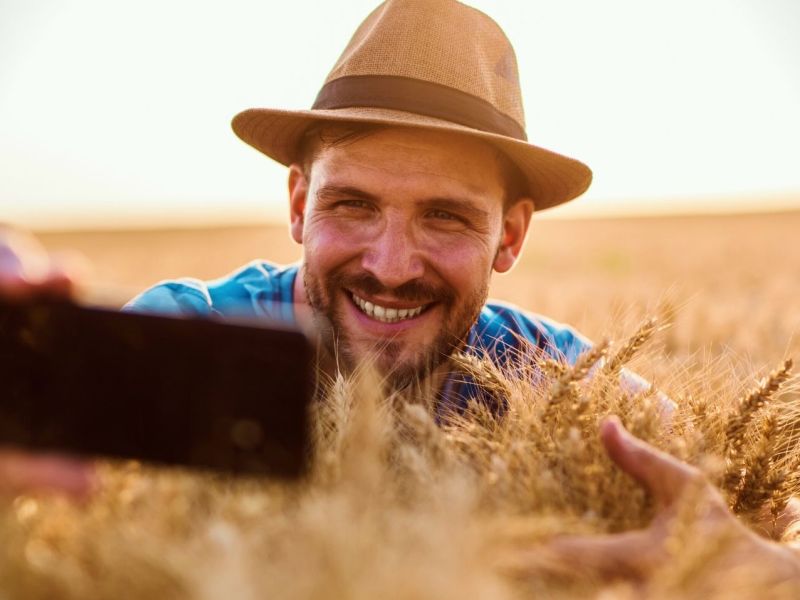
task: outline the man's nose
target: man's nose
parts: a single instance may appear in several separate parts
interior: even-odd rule
[[[387,219],[380,231],[371,241],[362,259],[362,267],[376,278],[387,288],[394,289],[408,282],[422,277],[424,273],[424,264],[419,246],[415,239],[413,228],[402,219]]]

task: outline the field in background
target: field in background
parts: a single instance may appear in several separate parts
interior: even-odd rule
[[[787,354],[800,358],[800,212],[778,214],[562,221],[553,220],[535,221],[522,260],[510,274],[495,276],[491,295],[574,325],[593,339],[630,331],[644,315],[656,314],[673,319],[674,325],[662,335],[662,351],[690,363],[725,356],[741,367],[743,376],[766,365],[774,366]],[[159,279],[182,276],[216,278],[252,259],[264,258],[277,262],[289,262],[300,258],[300,248],[292,242],[284,226],[257,226],[236,228],[189,230],[48,233],[40,236],[50,249],[74,248],[86,255],[94,266],[93,283],[108,303],[118,304]]]
[[[85,507],[22,497],[0,512],[0,536],[7,550],[0,559],[0,576],[13,598],[168,598],[261,597],[266,590],[280,598],[483,598],[497,600],[528,598],[619,600],[798,598],[800,594],[772,551],[767,559],[739,544],[751,539],[739,525],[761,519],[773,505],[778,514],[791,494],[800,498],[800,437],[797,377],[775,394],[786,370],[762,381],[751,395],[756,377],[778,366],[786,354],[800,358],[800,249],[796,242],[800,214],[535,223],[527,250],[513,273],[496,278],[492,294],[575,325],[594,339],[630,333],[644,316],[654,314],[673,323],[626,363],[678,402],[666,428],[662,399],[646,393],[631,397],[617,382],[621,344],[617,343],[606,365],[586,374],[606,348],[600,344],[571,370],[546,361],[521,381],[474,360],[464,362],[488,393],[507,398],[510,409],[496,421],[475,405],[466,422],[438,428],[428,409],[436,401],[423,395],[410,403],[386,396],[368,375],[340,379],[313,408],[314,457],[311,475],[300,486],[251,481],[242,484],[135,464],[109,465],[102,471],[103,493]],[[203,231],[90,233],[44,236],[50,248],[79,248],[96,264],[95,288],[117,302],[159,279],[187,274],[213,278],[259,255],[286,262],[299,257],[283,228],[243,228]],[[645,562],[665,551],[641,581],[604,584],[583,571],[592,561],[548,559],[549,540],[554,533],[606,533],[640,529],[653,519],[653,500],[606,457],[596,431],[599,417],[615,413],[635,435],[702,469],[741,519],[716,527],[709,499],[690,483],[682,492],[671,476],[668,496],[682,496],[662,517],[640,552]]]

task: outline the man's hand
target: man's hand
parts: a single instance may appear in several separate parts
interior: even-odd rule
[[[49,255],[34,236],[0,225],[0,296],[11,298],[25,298],[37,295],[53,295],[59,297],[70,297],[75,287],[75,280],[71,272],[75,266],[56,256]]]
[[[93,466],[89,463],[57,455],[37,455],[24,453],[13,449],[0,449],[0,496],[13,496],[25,493],[40,492],[60,493],[76,499],[87,499],[96,487],[96,479]]]
[[[74,290],[75,280],[66,264],[48,254],[35,238],[15,230],[0,226],[0,298],[4,297],[18,300],[43,295],[69,298]],[[64,493],[72,497],[83,498],[89,494],[94,486],[93,468],[90,464],[60,456],[27,454],[11,448],[0,448],[0,495],[16,495],[21,493],[45,491]]]
[[[717,540],[721,545],[714,558],[716,566],[724,569],[748,565],[773,582],[790,582],[800,586],[800,556],[787,546],[770,541],[754,533],[733,515],[719,491],[707,481],[699,470],[658,450],[627,432],[615,416],[602,422],[600,434],[606,450],[611,459],[650,493],[656,505],[656,516],[646,529],[617,534],[593,536],[562,536],[554,539],[544,548],[530,548],[530,564],[556,566],[556,571],[593,578],[647,580],[660,569],[679,557],[684,550],[676,547],[676,524],[687,528],[694,547]],[[516,572],[525,562],[517,555],[513,567]],[[531,573],[541,572],[541,566],[533,566]],[[548,556],[544,562],[539,555],[543,552]]]

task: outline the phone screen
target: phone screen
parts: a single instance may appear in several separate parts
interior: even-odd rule
[[[175,318],[83,307],[64,301],[40,299],[21,303],[0,301],[0,444],[39,450],[52,450],[81,455],[113,457],[250,474],[295,477],[305,472],[308,455],[308,405],[313,383],[312,348],[306,334],[279,324],[241,325],[206,319]]]

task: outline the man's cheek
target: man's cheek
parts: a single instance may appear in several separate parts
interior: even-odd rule
[[[307,227],[307,237],[309,241],[313,240],[314,245],[323,248],[335,248],[339,250],[352,250],[360,248],[363,244],[369,229],[362,223],[355,221],[343,219],[327,218]]]

